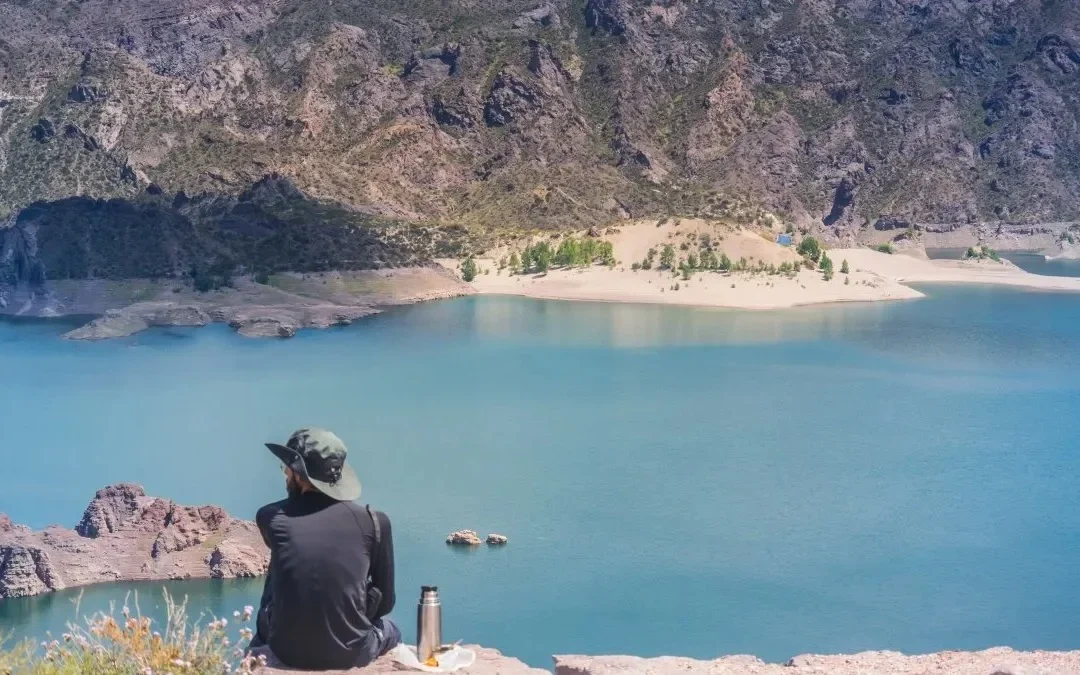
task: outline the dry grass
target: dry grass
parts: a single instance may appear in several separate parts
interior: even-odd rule
[[[70,624],[60,639],[49,638],[38,645],[25,642],[10,649],[0,650],[0,675],[158,675],[171,674],[204,675],[228,673],[249,674],[261,663],[244,655],[244,647],[251,639],[252,629],[246,626],[251,622],[253,607],[234,612],[233,638],[228,620],[215,618],[207,623],[188,620],[185,603],[176,603],[166,592],[167,622],[159,631],[150,618],[141,616],[136,596],[133,613],[125,602],[117,617],[115,609],[86,618],[82,624]]]

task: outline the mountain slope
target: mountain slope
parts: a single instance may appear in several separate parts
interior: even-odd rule
[[[132,198],[152,183],[168,191],[239,193],[268,172],[285,174],[307,193],[394,218],[491,226],[585,227],[632,215],[696,214],[754,220],[765,209],[799,225],[845,238],[866,227],[903,228],[909,223],[1080,220],[1080,5],[1068,0],[290,0],[4,0],[0,43],[0,215],[37,201],[79,195]]]

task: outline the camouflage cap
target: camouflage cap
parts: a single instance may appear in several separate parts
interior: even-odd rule
[[[361,485],[356,474],[346,461],[347,450],[340,438],[328,430],[316,428],[305,428],[295,431],[285,445],[266,443],[267,448],[286,465],[306,478],[321,492],[339,501],[354,501],[361,496]]]

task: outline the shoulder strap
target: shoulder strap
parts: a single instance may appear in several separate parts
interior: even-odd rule
[[[377,552],[381,545],[381,525],[377,516],[377,512],[373,511],[369,505],[367,505],[366,510],[373,523],[374,533],[374,540],[376,548]]]

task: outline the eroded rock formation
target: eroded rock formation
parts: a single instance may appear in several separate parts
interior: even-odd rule
[[[148,580],[211,577],[219,578],[257,576],[265,572],[269,559],[269,554],[254,523],[234,519],[218,506],[182,506],[169,500],[148,496],[140,486],[123,482],[98,491],[74,529],[52,526],[38,532],[13,523],[0,513],[0,598],[34,595],[64,588],[108,581]]]

